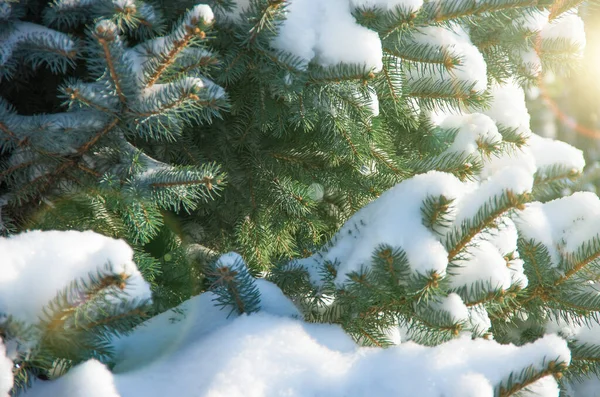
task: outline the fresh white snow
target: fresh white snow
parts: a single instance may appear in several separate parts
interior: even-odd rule
[[[521,135],[525,137],[531,136],[530,121],[530,117],[525,104],[525,94],[522,88],[518,86],[515,82],[511,81],[504,84],[493,84],[490,88],[490,94],[492,98],[488,109],[482,110],[483,113],[490,117],[499,125],[509,129],[514,129]]]
[[[33,397],[124,397],[117,389],[112,373],[101,363],[96,360],[90,360],[71,369],[67,374],[52,382],[40,383],[23,394],[22,396]]]
[[[295,0],[288,3],[285,10],[286,18],[279,28],[278,34],[272,43],[274,48],[286,51],[304,60],[305,66],[313,60],[323,66],[332,66],[342,63],[360,64],[376,71],[382,70],[382,45],[377,33],[358,24],[352,14],[353,10],[357,8],[379,8],[385,10],[399,9],[406,13],[416,12],[421,8],[423,1],[419,0]],[[235,0],[234,9],[223,16],[239,23],[241,13],[249,8],[249,0]]]
[[[472,43],[466,31],[458,26],[447,28],[439,26],[429,26],[427,27],[419,28],[412,38],[415,43],[427,45],[440,48],[440,53],[446,53],[450,56],[460,59],[460,64],[449,70],[445,69],[441,71],[430,68],[421,70],[414,69],[408,70],[408,78],[409,82],[424,78],[430,79],[435,82],[448,81],[467,82],[473,84],[473,91],[481,93],[487,89],[487,66],[482,55],[479,51]]]
[[[2,270],[0,274],[0,313],[10,314],[17,319],[34,325],[43,314],[43,309],[57,294],[74,281],[89,279],[90,273],[94,274],[105,269],[109,263],[114,273],[128,275],[126,291],[130,298],[148,299],[151,295],[149,285],[142,277],[133,260],[133,250],[122,240],[115,240],[90,231],[85,232],[71,231],[32,231],[6,238],[0,238],[0,251],[2,255]]]
[[[546,203],[534,202],[527,205],[525,210],[521,211],[515,219],[519,232],[523,238],[530,239],[543,244],[547,247],[553,260],[553,265],[557,267],[560,262],[561,253],[568,254],[573,252],[585,242],[590,240],[600,232],[600,226],[597,221],[600,211],[600,200],[596,194],[589,192],[577,192],[570,196],[557,199]]]
[[[9,397],[9,392],[13,385],[13,373],[12,375],[13,362],[7,357],[6,352],[6,348],[2,342],[2,338],[0,338],[0,397]]]
[[[377,33],[357,24],[351,13],[351,7],[348,0],[330,0],[326,1],[312,0],[296,0],[289,3],[286,12],[286,19],[280,27],[279,33],[272,43],[273,47],[289,52],[303,59],[307,63],[314,59],[323,66],[333,66],[341,63],[362,64],[377,71],[382,69],[382,52],[381,43]]]
[[[93,361],[82,364],[67,376],[52,382],[37,382],[26,397],[78,397],[87,393],[90,382],[103,381],[97,388],[112,397],[116,388],[120,397],[155,396],[176,395],[182,397],[225,397],[248,396],[253,397],[326,395],[335,397],[382,395],[436,397],[493,397],[493,387],[508,377],[511,372],[518,372],[531,364],[538,369],[543,368],[544,360],[555,360],[566,363],[570,362],[570,353],[564,340],[554,335],[548,335],[534,343],[518,347],[481,339],[475,340],[465,336],[436,347],[426,347],[409,342],[386,349],[357,347],[339,327],[334,325],[304,323],[293,319],[261,313],[241,316],[205,335],[201,335],[184,346],[162,355],[148,366],[111,376]],[[128,343],[138,343],[135,332]],[[547,397],[559,396],[554,392],[543,395]],[[156,325],[160,328],[173,325],[165,324]]]
[[[563,39],[579,45],[581,50],[585,47],[586,39],[583,20],[575,13],[569,12],[549,23],[541,30],[541,37],[544,39]]]

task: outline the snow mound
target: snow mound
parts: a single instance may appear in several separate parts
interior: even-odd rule
[[[122,240],[115,240],[90,231],[83,232],[75,231],[32,231],[6,238],[0,238],[0,253],[2,253],[2,270],[0,274],[0,313],[10,314],[19,320],[32,324],[36,323],[43,314],[43,309],[56,295],[75,280],[89,279],[89,275],[103,271],[109,263],[114,273],[128,276],[125,291],[131,299],[149,299],[151,295],[149,284],[143,279],[133,260],[133,250]]]
[[[22,396],[27,397],[123,397],[117,390],[112,373],[101,363],[96,360],[90,360],[71,369],[67,374],[52,382],[39,383],[39,387],[34,387],[26,391]]]
[[[116,338],[113,342],[115,350],[115,360],[116,364],[113,370],[118,373],[149,365],[156,361],[162,360],[171,353],[231,322],[236,316],[229,316],[229,311],[215,306],[216,294],[208,292],[191,298],[184,302],[176,308],[155,316],[139,326],[130,334]],[[256,279],[255,282],[261,296],[261,312],[267,313],[277,316],[283,316],[301,318],[299,311],[274,283],[261,279]]]
[[[555,335],[548,335],[533,343],[523,346],[501,345],[494,341],[462,337],[436,347],[425,347],[410,342],[386,349],[357,347],[338,326],[304,323],[293,319],[259,313],[248,316],[244,315],[175,351],[163,359],[138,370],[114,375],[113,379],[93,361],[81,365],[64,378],[51,382],[38,382],[27,396],[74,397],[98,394],[80,394],[84,389],[77,387],[80,382],[93,384],[101,379],[98,390],[104,390],[104,395],[126,397],[176,395],[180,397],[230,397],[243,396],[252,397],[325,395],[335,397],[350,396],[372,396],[471,397],[492,397],[495,388],[513,372],[519,372],[530,365],[541,370],[550,359],[569,364],[570,353],[565,341]],[[112,391],[113,383],[119,393]],[[558,396],[556,392],[545,397]]]

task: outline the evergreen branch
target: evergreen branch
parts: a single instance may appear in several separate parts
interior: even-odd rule
[[[22,186],[15,192],[17,196],[21,194],[39,181],[45,179],[47,180],[36,190],[38,195],[45,191],[49,187],[50,187],[56,178],[73,166],[77,166],[81,157],[103,136],[114,128],[118,124],[118,119],[115,119],[88,141],[79,147],[73,155],[49,173],[43,173]],[[47,153],[43,151],[39,151],[40,153],[48,155],[52,157],[60,157],[52,153]]]
[[[10,22],[2,21],[2,42],[6,43],[1,49],[0,61],[1,65],[0,72],[0,81],[5,77],[10,78],[15,71],[17,63],[14,58],[20,58],[23,63],[28,63],[34,68],[42,64],[46,64],[53,73],[64,72],[68,66],[73,66],[76,55],[76,43],[66,34],[29,22]]]
[[[231,60],[224,69],[223,72],[224,75],[228,75],[229,73],[239,61],[248,51],[248,49],[243,49],[239,51],[238,51],[237,55]]]
[[[144,319],[150,316],[148,309],[137,307],[129,311],[118,313],[114,315],[108,316],[103,317],[98,320],[87,323],[85,327],[87,329],[91,329],[99,327],[103,327],[114,323],[127,318],[132,318],[132,317]]]
[[[287,154],[277,153],[270,153],[270,156],[278,160],[282,160],[293,164],[299,164],[309,168],[316,169],[320,168],[315,164],[312,164],[309,162],[303,160],[305,159],[300,156],[286,155]]]
[[[59,166],[49,173],[43,174],[36,177],[24,185],[16,191],[15,195],[18,196],[24,192],[31,186],[35,185],[37,182],[46,178],[47,179],[38,190],[38,195],[40,195],[54,182],[54,178],[60,175],[64,172],[70,167],[74,165],[75,161],[71,161],[64,162]]]
[[[536,371],[534,367],[530,366],[522,372],[518,379],[524,379],[519,382],[515,382],[511,384],[511,378],[507,383],[511,386],[500,386],[498,390],[498,397],[507,397],[514,396],[514,394],[526,388],[546,376],[553,375],[558,378],[566,368],[567,364],[560,362],[552,361],[548,363],[548,368],[542,371]]]
[[[417,63],[423,63],[442,66],[447,70],[451,70],[456,67],[462,65],[461,59],[452,55],[452,54],[447,47],[435,47],[430,45],[426,45],[414,43],[401,44],[396,48],[384,47],[383,51],[388,54],[401,59],[405,61]]]
[[[575,311],[575,314],[580,315],[589,315],[594,312],[595,312],[600,303],[600,298],[586,294],[578,293],[576,294],[563,296],[562,299],[558,299],[553,295],[552,297],[554,301],[567,308]],[[581,299],[581,301],[577,302],[568,299]],[[593,293],[597,293],[595,290]]]
[[[254,185],[252,175],[252,173],[249,173],[248,176],[248,186],[251,200],[252,208],[255,209],[257,208],[256,199],[256,197],[254,191]]]
[[[360,272],[352,272],[348,274],[347,273],[347,278],[354,283],[368,289],[375,290],[377,289],[376,285],[371,282],[370,280],[369,273],[365,270],[364,270]]]
[[[230,314],[235,311],[239,314],[257,312],[260,308],[260,295],[253,278],[249,273],[245,264],[238,256],[233,262],[221,259],[217,260],[212,266],[207,276],[211,282],[210,289],[218,296],[215,300],[219,306],[232,306]]]
[[[600,246],[600,236],[596,234],[590,243],[584,243],[577,251],[582,252],[586,254],[582,257],[577,253],[568,256],[566,262],[572,266],[563,275],[554,282],[554,286],[558,286],[568,280],[574,275],[591,263],[600,257],[600,250],[595,249]]]
[[[445,93],[421,91],[414,90],[409,93],[409,96],[416,98],[423,99],[431,99],[435,100],[446,99],[452,98],[462,102],[469,100],[473,94],[465,92],[461,92],[449,94]]]
[[[44,328],[53,332],[64,327],[66,322],[71,319],[77,310],[84,305],[96,299],[111,289],[116,288],[123,291],[126,286],[127,274],[113,274],[109,264],[104,272],[99,272],[96,277],[91,277],[91,283],[84,280],[78,280],[58,294],[56,298],[50,302],[44,312],[46,315],[42,323]]]
[[[166,69],[175,62],[177,56],[183,49],[187,47],[191,40],[196,36],[202,39],[206,38],[206,33],[198,27],[194,27],[186,26],[186,34],[179,40],[173,41],[173,46],[169,52],[164,56],[159,65],[149,77],[146,83],[146,88],[152,87],[158,80]],[[194,26],[198,21],[192,23]]]
[[[94,31],[94,36],[102,48],[102,52],[105,60],[110,77],[114,84],[117,95],[121,103],[126,104],[127,102],[126,98],[121,87],[120,80],[116,71],[116,70],[109,47],[109,41],[113,41],[116,36],[116,32],[112,31],[107,31],[105,27],[99,24]]]
[[[380,153],[382,149],[379,149],[372,147],[370,151],[372,155],[382,163],[396,174],[406,174],[395,166],[391,160],[386,158]]]
[[[338,129],[341,133],[344,138],[352,150],[352,151],[356,157],[359,157],[358,151],[357,151],[356,147],[352,141],[344,128],[340,126]]]
[[[513,0],[509,1],[497,0],[486,0],[482,1],[470,0],[464,2],[455,0],[447,1],[433,1],[425,4],[421,13],[425,17],[423,22],[437,23],[469,17],[472,17],[487,13],[493,13],[512,10],[520,8],[533,7],[537,5],[538,0]]]
[[[566,179],[571,180],[575,179],[581,175],[579,171],[572,169],[560,174],[556,174],[549,176],[544,172],[540,176],[539,169],[536,173],[534,181],[534,184],[536,187],[543,184],[551,184],[552,182],[561,181]]]
[[[463,293],[462,291],[458,291],[467,307],[474,307],[480,305],[485,305],[492,302],[505,307],[511,307],[517,304],[516,299],[518,295],[517,294],[522,288],[518,285],[511,285],[508,289],[504,290],[497,286],[493,286],[488,282],[477,282],[474,288],[471,289],[471,293]],[[470,295],[476,296],[480,296],[474,300],[470,299]],[[488,309],[492,312],[499,310],[495,306],[492,310]]]
[[[457,241],[453,241],[453,246],[448,253],[448,261],[451,262],[456,258],[458,254],[462,252],[473,239],[477,235],[487,228],[493,227],[499,218],[510,210],[517,208],[523,208],[524,203],[529,200],[529,194],[516,195],[510,190],[506,190],[502,194],[499,200],[495,200],[494,206],[487,203],[479,210],[474,219],[474,225],[467,221],[467,233],[459,233],[459,237]],[[490,205],[494,210],[489,211]]]
[[[81,170],[97,178],[99,178],[103,175],[102,174],[94,170],[87,167],[80,162],[77,162],[76,166]]]
[[[414,21],[417,17],[418,13],[410,13],[407,15],[406,13],[402,13],[400,17],[396,23],[392,24],[384,31],[380,35],[385,38],[398,31],[400,31],[408,28],[412,28],[414,25]]]
[[[113,113],[112,110],[102,106],[89,100],[81,95],[78,89],[74,89],[70,87],[65,87],[65,93],[69,94],[69,99],[74,100],[81,102],[87,106],[95,109],[101,112],[108,113]]]
[[[194,93],[186,93],[186,94],[174,101],[164,106],[162,106],[152,111],[146,112],[133,112],[136,116],[141,117],[150,117],[162,114],[169,110],[178,108],[182,105],[189,100],[197,102],[200,106],[212,107],[216,108],[215,102],[214,100],[210,101],[202,100]]]
[[[597,344],[589,343],[578,343],[569,345],[571,352],[571,361],[583,361],[600,362],[600,348]]]
[[[386,87],[389,87],[390,93],[395,102],[396,101],[397,101],[399,96],[398,95],[391,80],[390,75],[388,69],[384,63],[382,70],[383,75],[385,76],[385,80],[387,83]]]
[[[485,304],[489,302],[495,301],[500,299],[504,297],[504,292],[503,290],[499,290],[497,291],[492,291],[478,299],[473,301],[465,301],[464,303],[466,307],[472,307]]]
[[[383,344],[382,344],[378,341],[366,331],[361,327],[357,327],[358,331],[359,331],[361,336],[365,337],[369,340],[372,345],[379,347],[383,347]]]
[[[519,133],[518,128],[508,128],[502,125],[498,125],[498,130],[502,136],[504,142],[508,144],[513,145],[517,148],[520,148],[526,145],[528,138],[523,135]]]
[[[437,233],[441,232],[435,229],[436,227],[440,227],[444,229],[452,224],[452,222],[449,216],[454,199],[449,199],[442,195],[435,197],[429,196],[425,199],[421,208],[422,220],[424,226]]]
[[[99,138],[100,139],[114,128],[117,124],[119,120],[115,118],[102,130],[97,133],[93,138],[81,146],[77,149],[76,154],[80,156],[88,152],[91,147],[98,142]]]
[[[300,69],[282,61],[281,58],[293,58],[293,55],[281,52],[279,57],[272,54],[267,51],[260,48],[253,49],[258,53],[266,57],[275,64],[279,66],[283,69],[287,71],[291,74],[294,75],[298,73]]]
[[[355,65],[340,64],[328,67],[324,67],[313,65],[309,69],[309,73],[308,82],[315,84],[340,83],[346,81],[357,81],[367,82],[375,77],[374,73],[363,65]]]
[[[205,176],[200,179],[181,180],[175,181],[157,182],[153,182],[149,185],[154,188],[165,188],[181,186],[200,185],[204,185],[209,190],[213,190],[213,183],[215,180],[215,178],[211,176]],[[217,179],[216,183],[219,184],[223,181]]]
[[[75,50],[66,51],[58,48],[38,47],[35,49],[37,53],[44,52],[60,56],[60,57],[73,61],[76,57],[77,54]]]
[[[581,361],[596,362],[600,362],[600,357],[582,356],[572,356],[572,361]]]
[[[434,170],[450,173],[454,175],[463,181],[473,179],[482,168],[481,161],[472,155],[466,155],[463,153],[445,153],[438,156],[432,156],[412,162],[411,166],[412,172],[416,174],[425,173],[429,171]]]
[[[535,255],[542,246],[542,244],[533,245],[533,239],[528,242],[524,242],[521,238],[519,244],[519,251],[526,262],[533,270],[536,276],[538,286],[539,285],[543,285],[543,279],[541,270],[539,262],[536,255]]]
[[[525,307],[526,303],[527,304],[535,299],[539,298],[543,302],[547,302],[551,300],[551,294],[545,286],[539,285],[532,289],[534,290],[529,289],[529,295],[522,295],[525,299],[520,300],[517,304],[521,307]]]
[[[13,174],[16,171],[20,169],[25,168],[34,164],[36,163],[33,161],[28,161],[26,162],[20,163],[11,167],[8,168],[0,173],[0,180],[3,179],[9,175]]]
[[[461,322],[457,323],[448,325],[440,325],[425,319],[421,316],[419,316],[414,320],[424,325],[430,330],[435,329],[442,331],[445,331],[457,337],[464,326]],[[450,316],[442,311],[442,315],[437,315],[433,317],[437,320],[439,319],[435,317],[439,317],[445,320],[449,320]]]
[[[190,73],[197,69],[202,68],[208,66],[215,66],[221,63],[220,61],[212,55],[206,55],[198,58],[198,60],[194,62],[191,62],[183,66],[179,66],[174,72],[175,78],[179,78],[190,75]]]
[[[263,9],[253,10],[257,12],[251,14],[259,16],[258,21],[249,29],[250,35],[247,41],[249,44],[253,44],[256,40],[259,35],[263,30],[266,27],[273,32],[275,32],[275,28],[272,23],[272,21],[283,9],[285,5],[285,0],[266,0],[266,7]]]
[[[22,146],[26,141],[27,143],[27,138],[23,139],[24,140],[19,139],[17,135],[12,131],[9,129],[7,125],[2,122],[0,122],[0,130],[9,136],[7,137],[9,138],[5,138],[5,140],[11,140],[11,139],[17,142],[17,146]]]
[[[555,0],[550,7],[550,13],[548,18],[550,22],[554,20],[565,12],[569,10],[575,9],[581,5],[586,0]]]

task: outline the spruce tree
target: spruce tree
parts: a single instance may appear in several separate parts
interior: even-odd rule
[[[95,230],[110,236],[125,238],[137,248],[138,259],[146,263],[147,278],[169,277],[175,280],[158,283],[157,292],[161,292],[166,303],[188,297],[197,282],[197,276],[192,277],[193,283],[177,282],[176,271],[165,276],[157,259],[148,253],[143,247],[160,234],[167,211],[191,211],[200,203],[213,199],[225,184],[225,177],[219,165],[198,157],[188,157],[186,162],[165,162],[165,158],[151,156],[151,147],[163,143],[162,148],[181,138],[184,125],[210,122],[229,106],[225,92],[207,77],[217,60],[206,47],[214,17],[209,6],[199,4],[171,22],[168,29],[158,9],[141,2],[81,2],[57,1],[44,8],[41,17],[46,26],[20,20],[27,17],[27,2],[3,2],[1,81],[7,87],[6,92],[15,97],[20,96],[19,85],[36,69],[44,66],[54,73],[62,73],[63,79],[56,89],[63,108],[61,113],[22,115],[10,104],[0,97],[0,123],[2,134],[3,170],[5,221],[11,218],[17,229],[30,228]],[[178,250],[162,266],[184,267],[186,277],[189,269]],[[172,232],[163,239],[171,249],[178,245],[178,240]],[[26,114],[36,108],[24,105]],[[86,71],[72,73],[75,66]]]
[[[91,394],[93,377],[106,379],[105,395],[162,395],[176,386],[179,395],[375,394],[413,395],[427,379],[404,377],[400,387],[385,369],[386,364],[431,370],[434,385],[426,395],[574,395],[579,381],[598,374],[597,288],[600,242],[594,218],[600,211],[600,199],[590,192],[559,198],[584,170],[583,153],[564,143],[539,137],[531,131],[523,92],[547,70],[565,71],[580,54],[584,41],[581,21],[574,11],[580,2],[363,0],[301,1],[254,0],[249,2],[216,1],[191,7],[178,21],[173,19],[180,7],[162,9],[138,2],[56,2],[42,11],[42,27],[20,3],[2,3],[2,80],[12,91],[28,81],[21,65],[82,77],[60,85],[67,112],[23,116],[6,103],[0,121],[4,136],[6,205],[17,229],[34,226],[61,229],[94,229],[109,236],[125,238],[134,248],[141,273],[154,284],[154,299],[167,306],[205,289],[210,290],[132,330],[149,312],[147,300],[131,301],[121,295],[130,274],[82,256],[89,277],[66,273],[40,321],[22,316],[0,289],[1,336],[13,368],[0,389],[41,395]],[[5,240],[17,276],[0,282],[19,284],[34,265],[17,259],[23,234]],[[258,356],[281,364],[281,379],[269,378],[270,369],[238,358]],[[340,380],[331,385],[319,361],[342,357],[335,367]],[[217,370],[242,371],[223,384],[223,374],[211,373],[212,359]],[[426,357],[437,356],[457,361],[455,370]],[[490,353],[496,366],[482,365],[476,351]],[[182,377],[175,386],[162,378],[166,372]],[[376,371],[359,370],[367,355]],[[356,346],[390,347],[384,354]],[[315,375],[302,381],[297,371]],[[191,272],[182,281],[179,267]],[[211,330],[226,336],[220,343]]]

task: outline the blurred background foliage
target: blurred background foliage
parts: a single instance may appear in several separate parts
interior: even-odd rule
[[[584,177],[576,183],[573,190],[583,190],[600,191],[600,6],[583,5],[578,12],[585,22],[586,40],[586,46],[578,67],[573,71],[567,71],[563,74],[543,73],[539,78],[539,87],[532,88],[527,93],[528,105],[531,117],[531,125],[533,132],[546,137],[557,139],[570,143],[583,151],[586,159],[587,169]]]

